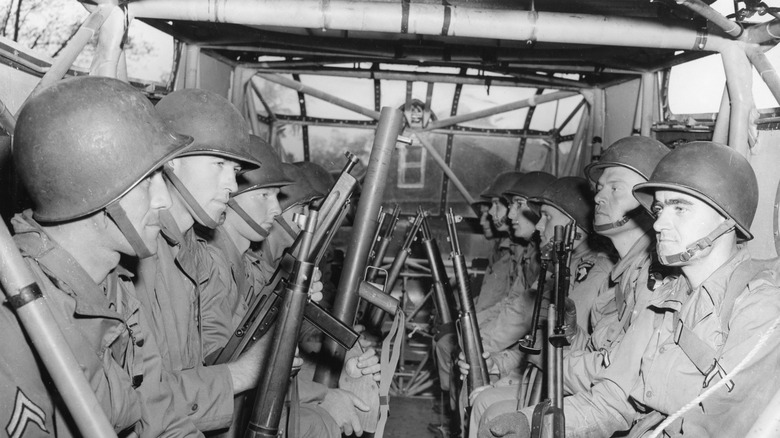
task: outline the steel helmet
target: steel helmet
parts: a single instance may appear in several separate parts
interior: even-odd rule
[[[535,197],[529,198],[529,204],[533,206],[538,214],[541,204],[551,205],[556,208],[572,219],[576,221],[578,226],[588,232],[592,232],[592,220],[594,212],[594,207],[593,196],[588,181],[580,177],[563,177],[556,180],[543,191],[541,195]]]
[[[308,203],[314,200],[325,196],[325,193],[315,188],[310,184],[305,175],[303,170],[304,166],[299,163],[285,164],[283,166],[283,171],[288,178],[294,181],[294,183],[281,188],[279,200],[282,210],[286,211],[294,206]]]
[[[323,193],[328,193],[335,182],[334,177],[322,166],[316,163],[309,161],[302,161],[302,162],[293,163],[302,170],[303,174],[312,187]]]
[[[263,163],[263,167],[245,172],[236,177],[238,189],[231,197],[238,195],[247,191],[265,188],[281,187],[295,183],[294,181],[285,174],[282,166],[282,162],[277,153],[272,146],[258,136],[250,135],[250,139],[253,155]]]
[[[156,105],[158,111],[174,131],[194,137],[194,142],[190,149],[181,156],[198,155],[215,155],[239,162],[247,170],[260,166],[261,162],[253,154],[249,135],[250,128],[236,107],[223,97],[210,91],[198,89],[182,89],[166,95]]]
[[[755,173],[746,158],[730,147],[707,141],[697,141],[678,146],[659,162],[648,182],[637,185],[634,189],[635,197],[645,209],[652,212],[655,190],[670,190],[682,192],[695,197],[708,204],[722,215],[734,221],[738,237],[742,241],[752,240],[753,236],[749,229],[752,223],[758,204],[758,185]]]
[[[502,198],[505,191],[515,183],[515,181],[521,177],[524,173],[513,171],[505,172],[498,174],[488,187],[480,195],[481,197],[490,199],[493,198]]]
[[[548,187],[556,181],[556,177],[549,173],[538,171],[525,173],[519,178],[509,187],[503,192],[503,196],[508,199],[514,196],[519,196],[527,199],[540,196]]]
[[[620,139],[606,149],[599,160],[586,166],[584,170],[586,177],[596,185],[605,168],[618,166],[629,169],[637,173],[646,180],[648,180],[659,161],[671,150],[662,143],[649,137],[638,136],[631,136]]]
[[[146,96],[132,86],[113,78],[85,76],[62,80],[46,88],[26,102],[20,112],[14,133],[14,149],[13,156],[16,168],[33,204],[33,218],[42,222],[58,222],[72,220],[97,212],[118,200],[152,172],[169,160],[183,152],[192,141],[191,137],[177,134],[166,125]]]

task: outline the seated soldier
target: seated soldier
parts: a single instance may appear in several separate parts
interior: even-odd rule
[[[611,362],[597,377],[592,389],[564,398],[565,433],[571,437],[607,436],[632,428],[636,420],[649,413],[632,433],[636,436],[656,425],[666,415],[673,415],[659,427],[666,436],[745,436],[769,400],[780,387],[780,375],[776,372],[780,354],[780,338],[767,335],[780,324],[780,291],[778,287],[776,265],[753,261],[741,243],[753,238],[749,228],[755,214],[758,200],[758,187],[755,175],[748,161],[732,148],[710,142],[693,142],[676,147],[660,161],[649,180],[634,187],[634,194],[643,207],[654,214],[658,257],[662,264],[680,267],[682,275],[663,284],[635,318],[620,343],[610,355]],[[488,422],[480,431],[481,436],[530,437],[529,423],[534,407],[519,412],[503,414]],[[743,370],[739,375],[727,375],[738,368]]]
[[[547,245],[552,242],[555,225],[566,225],[576,220],[577,226],[569,268],[572,274],[569,297],[576,307],[576,313],[567,309],[567,325],[589,333],[591,326],[589,320],[590,311],[600,295],[612,293],[611,289],[603,290],[599,287],[605,283],[613,266],[610,255],[598,249],[597,244],[591,244],[590,235],[592,228],[594,206],[590,189],[586,179],[575,177],[563,177],[551,184],[538,196],[529,198],[528,201],[541,217],[535,228],[540,232],[540,245]],[[517,406],[518,386],[514,381],[512,385],[495,387],[490,389],[478,388],[469,396],[473,399],[469,435],[475,436],[483,414],[493,404],[507,400],[513,401]],[[528,365],[540,367],[537,363],[539,359],[538,355],[527,358],[517,349],[507,349],[496,355],[490,356],[488,365],[493,372],[503,377],[516,373],[522,362],[527,359],[533,363]],[[459,365],[464,376],[468,373],[468,364],[462,361]]]
[[[192,139],[169,130],[145,96],[133,87],[119,80],[92,76],[68,79],[55,83],[33,97],[22,107],[14,133],[14,161],[33,206],[11,220],[16,233],[14,240],[27,263],[62,333],[97,396],[100,407],[117,433],[135,433],[144,438],[171,434],[194,437],[199,433],[187,417],[175,410],[170,386],[161,367],[158,347],[146,324],[128,272],[118,266],[121,256],[147,257],[156,252],[160,212],[172,204],[160,170],[162,164],[186,150]],[[83,436],[76,426],[36,352],[32,349],[9,305],[0,307],[0,323],[4,331],[0,341],[4,359],[0,364],[0,412],[7,436],[37,435]]]
[[[223,220],[230,194],[236,190],[236,174],[243,170],[260,167],[260,163],[251,152],[248,126],[237,109],[221,96],[203,90],[185,89],[171,93],[159,101],[156,108],[172,130],[192,136],[195,140],[187,153],[169,161],[164,167],[164,176],[171,191],[172,205],[161,217],[162,231],[156,256],[141,261],[135,282],[143,308],[153,328],[162,353],[164,367],[175,380],[174,394],[180,401],[175,405],[204,432],[229,426],[233,417],[234,395],[256,387],[259,375],[261,361],[259,348],[252,348],[234,362],[205,367],[204,343],[202,298],[222,294],[235,294],[233,281],[221,274],[208,251],[204,240],[193,232],[195,223],[213,229]]]

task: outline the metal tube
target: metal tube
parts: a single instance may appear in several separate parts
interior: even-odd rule
[[[778,103],[780,103],[780,76],[764,53],[761,48],[756,48],[754,49],[748,49],[746,52],[749,59],[762,79],[766,84]]]
[[[577,163],[580,149],[585,140],[585,133],[590,120],[590,111],[586,108],[581,117],[573,139],[571,148],[567,157],[567,160],[563,169],[563,174],[559,176],[565,176],[574,175],[574,169]]]
[[[728,143],[729,122],[731,109],[727,84],[725,83],[719,110],[713,130],[713,135],[712,140],[717,143],[726,144]]]
[[[29,336],[36,351],[42,360],[60,395],[63,399],[81,434],[86,437],[117,437],[79,364],[56,323],[45,298],[40,296],[16,308],[15,311],[25,332]],[[8,300],[14,297],[18,297],[23,290],[27,293],[41,293],[35,279],[18,250],[4,222],[0,220],[0,282]]]
[[[187,44],[186,47],[185,74],[184,81],[185,79],[185,88],[197,88],[199,85],[198,75],[199,67],[200,48],[192,44]]]
[[[747,42],[757,44],[763,44],[770,41],[777,42],[780,38],[780,20],[776,19],[769,22],[754,26],[748,29],[744,38]]]
[[[429,124],[424,130],[429,131],[434,129],[443,128],[465,122],[487,117],[498,114],[545,103],[566,98],[579,94],[579,92],[571,91],[560,91],[538,96],[535,95],[527,99],[496,106],[492,108],[455,116],[445,119],[435,121]]]
[[[110,4],[102,4],[95,9],[87,18],[76,33],[70,40],[65,48],[62,50],[49,69],[27,98],[28,100],[43,89],[55,82],[63,78],[85,46],[100,28],[112,12],[115,6]]]
[[[257,76],[266,80],[318,98],[332,104],[336,105],[363,115],[375,120],[380,119],[380,113],[353,103],[330,94],[305,85],[300,82],[278,75],[258,73]]]
[[[107,19],[100,28],[98,42],[95,54],[90,69],[90,75],[103,76],[117,78],[118,67],[122,51],[122,45],[126,30],[127,22],[124,11],[115,5]]]
[[[15,129],[16,119],[1,99],[0,101],[0,127],[6,131],[10,135],[12,135]]]
[[[707,4],[700,0],[676,0],[677,4],[682,5],[705,18],[720,28],[729,35],[734,38],[740,37],[743,33],[743,29],[739,24],[728,19],[722,15],[716,10]]]
[[[370,247],[377,216],[384,193],[392,155],[404,122],[403,113],[396,108],[383,107],[381,112],[357,209],[350,243],[347,252],[332,312],[335,317],[348,324],[353,323],[358,303],[358,290]],[[339,345],[329,339],[324,339],[321,350],[333,360],[318,363],[314,380],[334,388],[337,384],[345,352]]]
[[[474,199],[470,194],[465,187],[444,160],[430,143],[418,134],[417,137],[422,145],[428,151],[432,158],[440,167],[467,202],[471,206],[475,201]]]
[[[647,73],[643,73],[641,82],[642,88],[642,108],[641,115],[640,134],[646,137],[650,137],[654,116],[655,90],[655,73],[649,72]]]
[[[682,21],[678,24],[660,23],[656,20],[610,16],[500,9],[492,10],[470,6],[453,6],[449,4],[333,0],[326,2],[318,0],[210,0],[195,2],[188,0],[141,0],[127,4],[134,16],[144,18],[213,22],[266,26],[280,26],[329,30],[364,31],[426,35],[470,37],[492,39],[632,47],[648,47],[687,50],[714,50],[726,38],[716,35],[709,35],[704,39],[694,24]]]
[[[731,114],[729,128],[729,145],[740,153],[746,157],[749,149],[748,140],[749,116],[753,106],[752,87],[752,70],[747,56],[742,48],[736,42],[725,47],[721,53],[731,102]]]

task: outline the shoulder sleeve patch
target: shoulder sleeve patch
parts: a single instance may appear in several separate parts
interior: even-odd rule
[[[581,282],[587,279],[588,275],[590,271],[593,267],[595,263],[591,260],[582,260],[577,266],[575,278],[575,282]]]

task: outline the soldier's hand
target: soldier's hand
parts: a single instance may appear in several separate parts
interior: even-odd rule
[[[362,436],[363,430],[357,415],[357,410],[368,412],[371,408],[354,394],[345,390],[334,388],[328,390],[320,407],[327,411],[339,426],[345,435],[350,435],[354,432],[355,436]]]
[[[309,290],[308,294],[310,299],[315,302],[318,302],[322,300],[323,296],[322,292],[323,288],[323,284],[320,280],[322,276],[322,274],[319,268],[315,268],[312,281]]]
[[[381,378],[381,366],[379,357],[374,349],[368,349],[357,358],[356,366],[360,371],[362,375],[371,375],[375,381],[379,381]]]
[[[470,366],[466,361],[465,354],[461,351],[458,356],[457,365],[460,371],[461,375],[461,380],[465,379],[469,372]],[[498,375],[499,371],[496,363],[489,352],[483,352],[483,357],[486,362],[486,367],[488,371],[488,374],[493,374]]]
[[[353,330],[359,334],[358,342],[363,349],[366,350],[370,348],[376,348],[379,346],[380,342],[376,336],[369,333],[365,330],[365,326],[359,324],[353,325]]]
[[[483,438],[506,437],[510,436],[513,438],[530,438],[530,426],[527,417],[521,412],[513,412],[499,415],[498,417],[483,423],[479,427],[478,434],[478,438]]]

